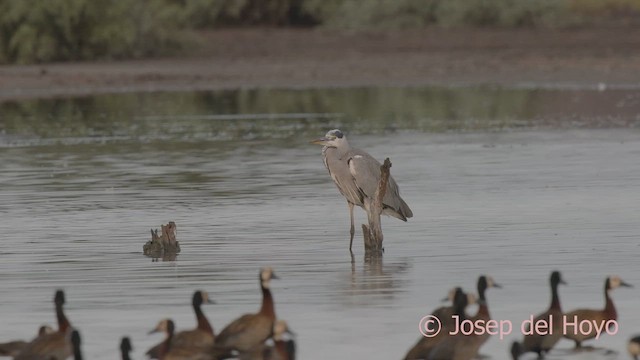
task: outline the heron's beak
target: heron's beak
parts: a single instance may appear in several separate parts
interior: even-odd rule
[[[449,297],[445,297],[441,299],[441,302],[446,302],[450,301],[450,298]]]
[[[327,137],[322,137],[324,138],[321,138],[310,141],[311,144],[322,145],[324,145],[329,139],[325,138]]]
[[[285,333],[286,333],[292,336],[296,336],[296,333],[291,330],[292,329],[287,328],[285,331]]]
[[[209,299],[206,299],[208,300],[204,303],[209,304],[215,304],[217,303],[213,300]]]
[[[632,285],[623,281],[621,281],[620,286],[625,287],[633,287]]]
[[[281,279],[274,273],[271,274],[271,279]]]
[[[495,283],[493,283],[493,287],[496,288],[502,288],[502,285]]]
[[[566,282],[562,279],[561,278],[559,284],[568,285],[567,282]]]
[[[152,330],[148,332],[148,335],[154,334],[159,332],[161,331],[157,328],[156,328],[152,329]]]

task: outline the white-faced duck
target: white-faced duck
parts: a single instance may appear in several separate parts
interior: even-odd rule
[[[536,324],[541,322],[552,325],[548,332],[531,331],[525,335],[522,343],[514,342],[511,348],[512,359],[517,360],[523,353],[530,352],[536,352],[540,358],[550,351],[563,336],[563,315],[558,292],[558,285],[567,283],[562,278],[559,271],[553,271],[550,276],[551,300],[549,307],[546,311],[536,316],[532,323]],[[529,326],[526,330],[530,330]]]
[[[479,349],[483,342],[482,337],[474,334],[466,335],[459,330],[460,326],[456,325],[455,329],[449,329],[445,334],[444,339],[434,346],[423,358],[433,360],[470,360],[477,356]],[[467,296],[463,293],[457,293],[454,302],[454,313],[458,318],[458,325],[464,321],[467,320],[465,309],[467,305]]]
[[[175,330],[175,326],[174,322],[170,319],[163,319],[158,323],[156,327],[148,333],[151,334],[162,332],[166,334],[165,339],[159,344],[155,346],[146,353],[152,359],[164,360],[169,352],[171,348],[171,344],[174,334]]]
[[[74,360],[82,360],[83,358],[81,350],[81,340],[79,332],[76,330],[72,330],[72,331],[70,335],[70,341],[72,345],[72,349],[74,358]]]
[[[122,360],[130,360],[130,353],[133,349],[130,338],[128,337],[124,337],[121,339],[120,346],[120,351]]]
[[[263,360],[295,360],[295,341],[292,339],[286,339],[285,334],[294,335],[294,334],[289,328],[287,323],[283,320],[277,320],[273,329],[273,346],[266,348],[263,353]]]
[[[460,287],[456,287],[449,292],[449,297],[443,300],[451,299],[453,302],[453,306],[441,307],[433,311],[431,315],[437,318],[440,323],[440,329],[435,336],[429,337],[425,336],[421,336],[418,341],[408,352],[403,359],[407,360],[422,359],[427,359],[432,350],[441,342],[445,340],[448,336],[448,332],[456,325],[454,314],[459,316],[459,312],[462,311],[461,319],[468,318],[464,310],[470,302],[476,302],[476,297],[471,294],[465,293]],[[459,298],[464,296],[464,302]]]
[[[213,345],[215,337],[213,328],[201,308],[201,304],[213,304],[214,302],[210,299],[208,294],[204,291],[199,290],[193,293],[192,304],[197,322],[197,326],[195,329],[188,331],[183,331],[175,335],[173,346],[179,346],[200,347],[204,346],[207,347]]]
[[[596,328],[604,329],[603,334],[611,326],[615,326],[615,322],[618,318],[616,309],[609,293],[612,290],[619,287],[633,287],[623,281],[617,276],[611,276],[605,279],[604,291],[605,299],[605,308],[601,310],[587,309],[581,309],[575,310],[564,315],[565,325],[564,337],[574,341],[576,348],[580,348],[583,341],[594,338],[598,333]],[[585,320],[597,325],[590,327],[591,331],[582,331],[587,329],[580,329],[579,324]]]
[[[72,329],[70,324],[64,313],[63,307],[65,302],[65,296],[63,290],[59,290],[55,292],[54,300],[55,308],[58,325],[58,330],[51,333],[43,334],[32,341],[14,358],[18,360],[25,360],[41,358],[50,358],[65,359],[72,355],[72,348],[67,335]]]
[[[22,351],[23,351],[30,342],[19,340],[15,340],[4,343],[0,343],[0,356],[14,357],[18,355]],[[39,327],[38,334],[32,341],[41,336],[52,333],[55,331],[53,328],[47,325],[43,325]]]
[[[173,337],[171,344],[171,353],[178,353],[191,352],[195,354],[204,351],[210,350],[214,343],[214,333],[213,329],[201,308],[201,304],[210,304],[215,302],[210,300],[208,294],[204,291],[199,290],[194,292],[192,299],[192,304],[197,322],[197,327],[192,330],[178,332]],[[147,351],[146,355],[152,358],[158,358],[160,349],[163,347],[163,342],[156,345]]]
[[[448,306],[444,306],[437,308],[430,314],[439,319],[443,328],[451,328],[455,323],[455,319],[453,318],[454,312],[454,306],[453,304],[455,297],[457,291],[462,291],[461,287],[456,287],[451,289],[446,297],[441,300],[444,302],[449,302],[452,304]],[[478,298],[472,293],[467,293],[467,304],[470,305],[476,304],[478,302]]]
[[[640,358],[640,335],[639,335],[630,339],[627,346],[628,351],[631,357],[635,360],[639,360]]]
[[[215,344],[218,351],[222,351],[228,354],[221,357],[231,356],[231,352],[235,350],[241,354],[254,352],[263,347],[264,342],[271,337],[276,317],[275,312],[273,298],[270,289],[270,281],[277,278],[272,269],[268,267],[261,270],[259,276],[260,285],[262,293],[262,305],[258,313],[252,314],[246,314],[235,320],[225,327],[216,337]]]
[[[477,289],[479,296],[478,302],[479,306],[477,314],[469,319],[474,322],[482,320],[485,325],[491,318],[488,305],[486,297],[486,290],[490,288],[501,288],[502,286],[498,284],[494,281],[492,277],[484,275],[482,275],[478,278],[477,285]],[[480,345],[484,344],[488,340],[490,336],[488,332],[483,333],[485,334],[479,335],[480,339]]]
[[[328,131],[324,137],[311,141],[312,144],[323,145],[322,152],[324,164],[341,194],[347,199],[350,215],[350,251],[351,249],[355,231],[353,211],[355,205],[366,209],[367,203],[373,198],[381,176],[381,164],[373,157],[365,151],[351,147],[342,131],[335,129]],[[390,175],[383,202],[383,214],[405,221],[413,216],[412,211],[404,200],[400,197],[399,188],[395,180]]]

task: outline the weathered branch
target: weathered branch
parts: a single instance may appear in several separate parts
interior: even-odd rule
[[[175,222],[171,221],[166,225],[161,225],[161,236],[158,235],[158,230],[151,229],[151,240],[144,244],[143,249],[143,253],[148,256],[155,258],[162,256],[164,258],[168,255],[175,260],[175,255],[180,252],[180,245],[176,238],[177,228]]]
[[[380,216],[381,216],[383,209],[383,199],[387,190],[390,173],[391,163],[388,157],[386,158],[383,165],[380,168],[381,174],[378,186],[372,199],[366,199],[365,209],[368,217],[368,225],[362,225],[364,238],[365,252],[382,252],[383,233],[382,233]]]

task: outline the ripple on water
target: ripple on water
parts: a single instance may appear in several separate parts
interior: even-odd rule
[[[548,300],[547,278],[550,270],[559,268],[570,285],[560,290],[565,309],[602,306],[602,283],[607,274],[618,273],[629,282],[640,286],[640,276],[632,271],[637,262],[637,214],[640,209],[640,163],[636,161],[640,143],[634,130],[539,131],[432,134],[421,132],[436,125],[411,121],[434,116],[421,107],[398,117],[397,131],[380,134],[388,122],[359,125],[351,117],[358,109],[314,109],[347,114],[338,121],[352,131],[351,141],[379,158],[392,157],[392,171],[415,215],[408,223],[384,219],[386,253],[382,259],[365,258],[358,230],[353,259],[348,252],[348,211],[323,167],[318,148],[305,143],[333,126],[327,118],[305,120],[292,128],[291,120],[268,119],[252,128],[253,140],[244,139],[241,131],[219,140],[220,130],[202,119],[185,119],[179,135],[164,137],[165,120],[142,118],[153,134],[144,137],[119,133],[105,141],[59,141],[42,132],[34,142],[3,142],[0,184],[3,242],[0,265],[3,318],[0,339],[32,337],[40,323],[55,321],[51,300],[56,287],[67,290],[67,315],[82,330],[85,353],[93,359],[112,359],[122,335],[132,336],[136,358],[161,338],[145,335],[160,318],[172,316],[180,329],[195,327],[190,301],[194,289],[206,289],[217,303],[204,308],[217,331],[240,314],[258,310],[260,299],[257,277],[260,266],[273,265],[281,279],[272,283],[278,316],[287,320],[298,336],[301,359],[317,359],[329,343],[336,359],[387,359],[400,357],[418,339],[417,324],[455,284],[473,290],[478,274],[490,274],[505,287],[487,294],[494,318],[517,321],[546,309]],[[175,220],[182,251],[174,262],[154,261],[142,255],[142,245],[150,238],[149,229]],[[624,342],[640,325],[635,290],[621,289],[612,294],[624,323],[619,335],[605,337],[597,345],[624,351]],[[514,334],[504,340],[492,339],[481,352],[501,360]],[[212,135],[185,136],[195,129]],[[357,223],[364,222],[363,212],[357,209]],[[438,94],[416,90],[422,98]],[[4,129],[16,124],[4,119]],[[236,125],[250,130],[248,122]],[[290,134],[300,131],[299,140]]]

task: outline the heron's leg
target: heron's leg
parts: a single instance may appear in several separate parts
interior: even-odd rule
[[[352,249],[352,245],[355,231],[354,224],[354,211],[353,213],[354,206],[355,205],[350,202],[348,202],[349,209],[350,215],[350,244],[349,248],[350,252]]]

